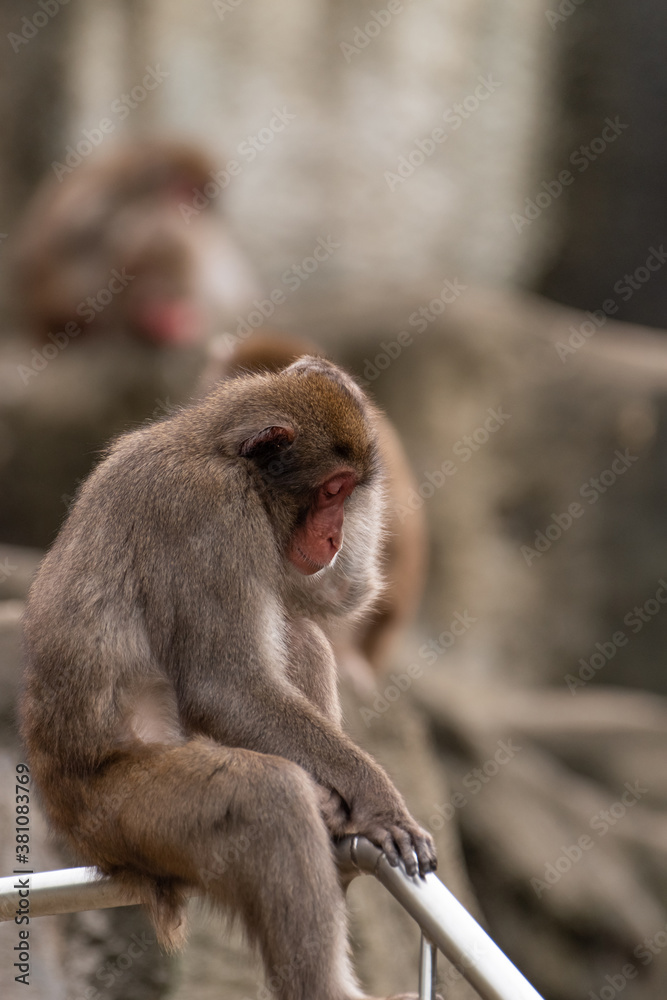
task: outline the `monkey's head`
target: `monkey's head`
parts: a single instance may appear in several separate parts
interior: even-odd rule
[[[51,172],[34,194],[12,240],[15,305],[23,323],[43,340],[74,323],[76,343],[91,336],[105,340],[119,336],[151,344],[158,349],[190,348],[204,342],[217,329],[248,309],[255,290],[255,279],[220,210],[214,160],[195,146],[173,140],[144,139],[101,151],[75,168],[62,165],[63,174],[55,178]]]
[[[380,470],[375,411],[357,384],[337,366],[320,357],[305,356],[280,372],[242,377],[225,383],[225,395],[233,398],[231,421],[224,433],[226,454],[241,461],[258,487],[288,563],[304,576],[314,575],[331,564],[343,546],[344,533],[353,535],[362,529],[366,511],[378,507]]]

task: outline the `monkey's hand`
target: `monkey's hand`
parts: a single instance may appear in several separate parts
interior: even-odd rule
[[[412,876],[419,874],[423,876],[437,869],[437,861],[435,845],[432,836],[417,824],[406,809],[396,792],[396,796],[383,804],[370,801],[361,795],[353,808],[347,831],[363,835],[383,850],[390,864],[395,868],[402,859],[407,873]]]

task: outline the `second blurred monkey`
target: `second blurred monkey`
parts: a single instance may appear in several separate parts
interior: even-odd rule
[[[201,342],[249,306],[256,289],[250,267],[228,233],[215,199],[202,194],[212,188],[215,164],[198,149],[181,142],[151,141],[131,143],[105,155],[100,153],[61,176],[45,179],[29,204],[17,235],[15,263],[15,291],[21,322],[39,338],[124,335],[162,346],[185,346]],[[195,202],[204,206],[193,211]]]

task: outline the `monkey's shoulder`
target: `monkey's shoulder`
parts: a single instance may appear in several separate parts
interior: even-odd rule
[[[235,531],[245,522],[265,519],[265,509],[243,463],[231,460],[214,449],[203,449],[197,441],[189,441],[186,435],[175,433],[166,421],[122,436],[110,448],[105,459],[95,468],[84,484],[74,505],[71,519],[80,523],[87,517],[94,516],[111,525],[131,522],[139,533],[156,529],[159,534],[173,528],[179,532],[184,528],[195,531],[208,525]]]

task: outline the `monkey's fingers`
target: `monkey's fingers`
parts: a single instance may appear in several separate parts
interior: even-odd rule
[[[394,841],[398,848],[400,856],[403,861],[407,874],[411,876],[417,875],[421,867],[415,854],[415,846],[413,843],[413,837],[409,831],[399,826],[392,826],[391,833]]]
[[[409,874],[417,874],[408,870],[408,863],[406,859],[406,852],[408,852],[412,860],[416,852],[419,873],[423,876],[437,869],[437,860],[435,844],[430,834],[415,824],[410,824],[405,827],[400,838],[396,837],[398,843]],[[409,840],[409,847],[404,846],[406,836]]]
[[[377,827],[365,831],[365,836],[382,849],[390,865],[395,868],[402,860],[408,875],[413,876],[419,874],[423,876],[436,870],[437,864],[435,845],[429,834],[416,825],[401,826],[393,824],[389,827]]]
[[[411,832],[414,846],[419,862],[420,873],[423,875],[433,872],[437,869],[437,854],[435,844],[431,835],[421,828],[416,826]]]
[[[420,837],[415,840],[415,848],[419,862],[420,874],[425,875],[431,872],[435,872],[437,868],[437,857],[435,847],[430,838],[426,839]]]
[[[389,863],[393,867],[397,867],[401,858],[398,851],[391,828],[380,826],[376,826],[363,830],[359,831],[383,851]]]
[[[407,874],[411,876],[417,875],[419,871],[419,864],[415,852],[411,835],[403,828],[393,824],[387,829],[383,830],[375,841],[384,852],[391,866],[396,867],[402,859]]]

